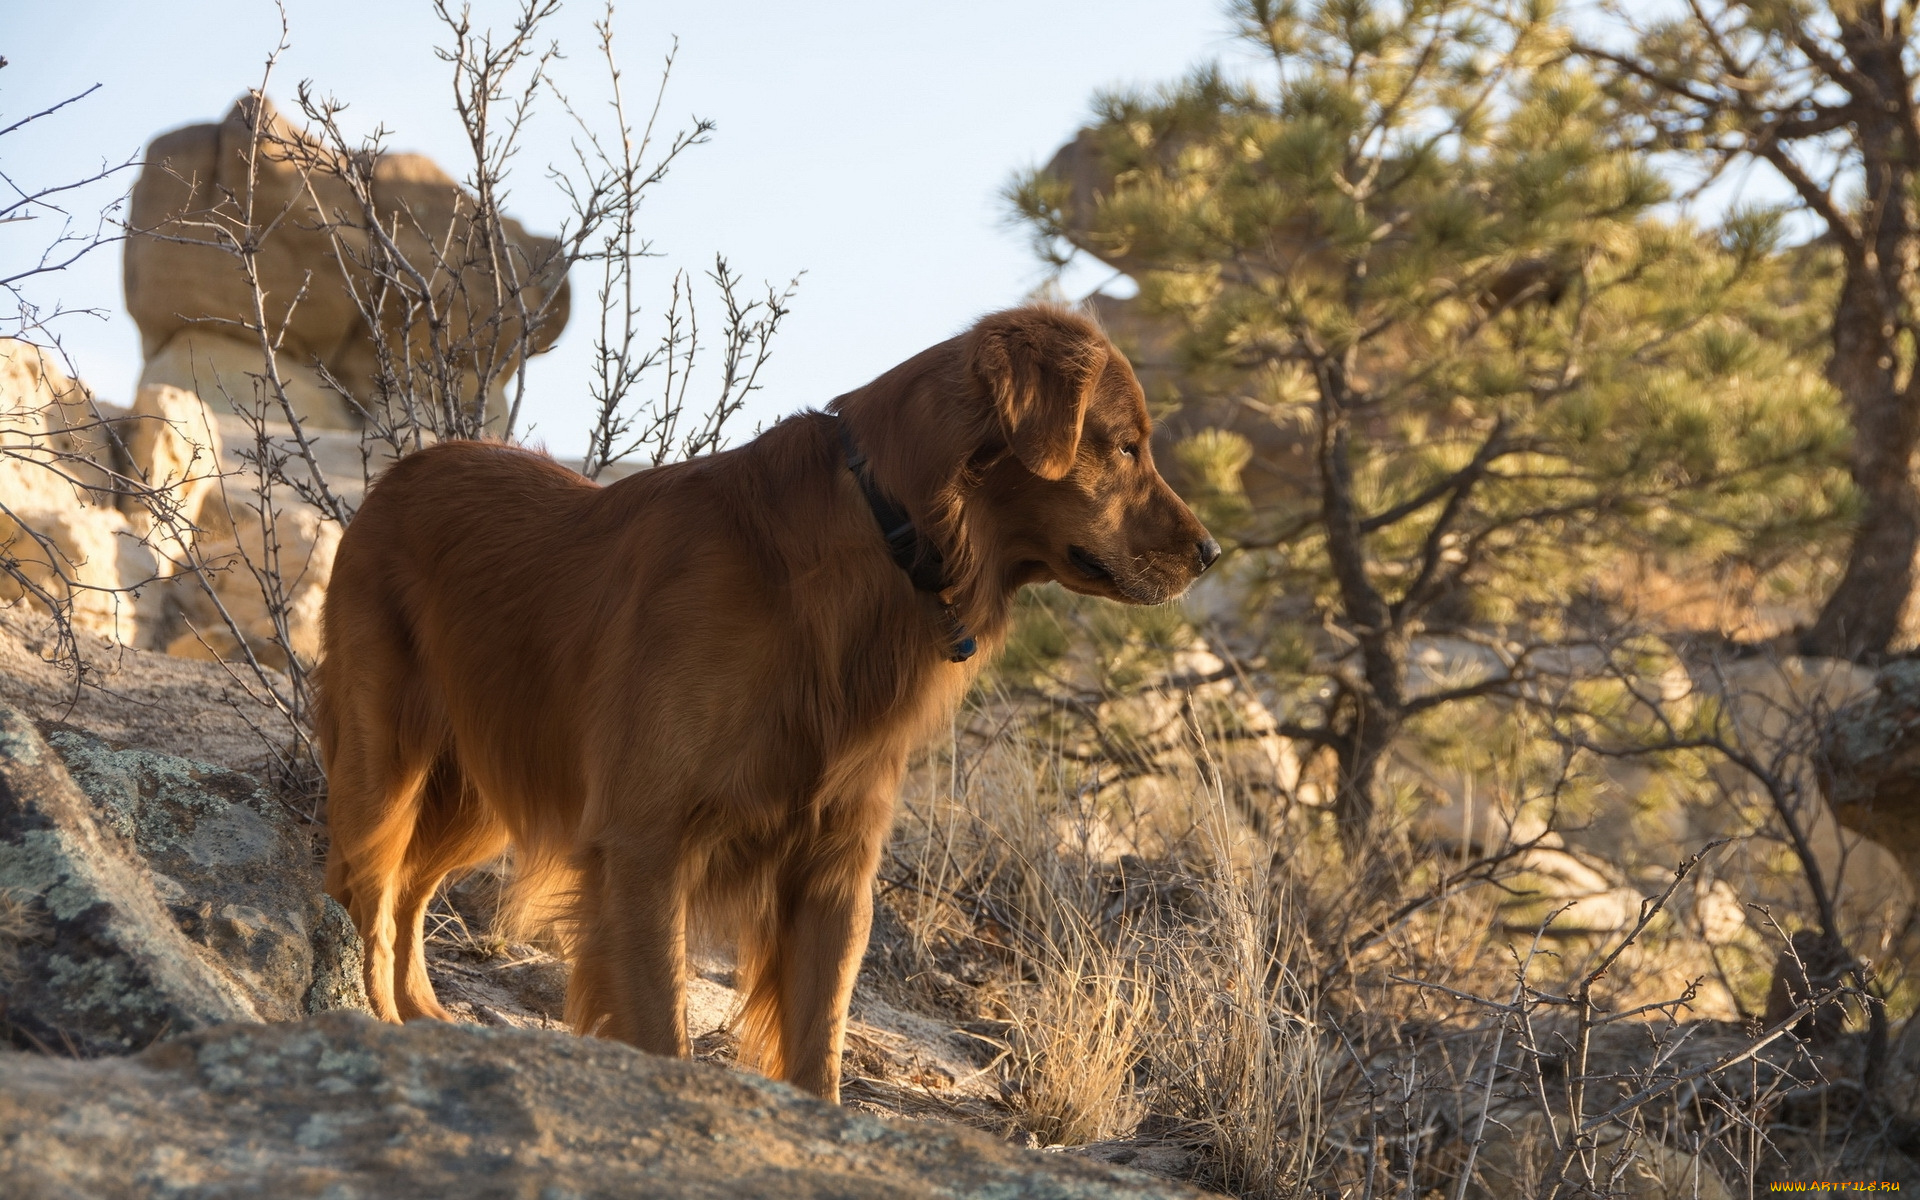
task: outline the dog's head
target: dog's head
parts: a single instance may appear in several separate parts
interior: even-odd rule
[[[976,496],[994,508],[994,519],[1028,582],[1054,578],[1073,591],[1134,604],[1158,604],[1180,595],[1220,554],[1217,542],[1154,468],[1150,439],[1151,427],[1143,392],[1128,361],[1091,321],[1062,309],[1034,306],[987,316],[963,340],[966,369],[984,394],[1011,452],[990,469]]]

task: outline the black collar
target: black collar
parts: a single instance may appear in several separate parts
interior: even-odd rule
[[[852,473],[878,525],[891,558],[907,576],[916,590],[933,596],[939,604],[947,626],[950,662],[964,662],[976,652],[976,641],[961,622],[953,606],[941,597],[950,585],[946,577],[943,555],[934,543],[921,535],[907,511],[875,484],[867,468],[868,459],[857,447],[846,419],[834,417],[847,468]]]

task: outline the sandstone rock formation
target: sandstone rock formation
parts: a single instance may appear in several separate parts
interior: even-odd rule
[[[239,643],[226,621],[231,618],[257,660],[274,669],[286,670],[288,649],[310,663],[319,658],[322,606],[342,528],[309,506],[292,504],[275,514],[270,532],[262,521],[258,507],[238,506],[202,538],[200,559],[213,586],[211,590],[192,582],[179,586],[173,597],[182,619],[164,648],[176,656],[214,660],[239,658]],[[279,576],[278,618],[254,569],[271,565]]]
[[[0,575],[0,602],[35,596],[43,602],[70,604],[74,623],[131,644],[138,636],[143,620],[152,621],[152,607],[125,591],[158,574],[160,564],[128,517],[118,508],[112,484],[113,436],[105,418],[118,414],[100,407],[85,386],[63,374],[45,349],[15,339],[0,339],[0,546],[22,576]]]
[[[157,519],[174,514],[159,511],[129,495],[121,503],[137,532],[160,531],[164,541],[157,548],[164,557],[177,562],[192,537],[191,530],[225,513],[227,507],[220,501],[223,445],[220,428],[205,404],[194,393],[166,384],[146,384],[139,388],[127,418],[115,424],[116,450],[120,451],[132,477],[148,487],[166,491],[182,526],[190,527],[183,537],[166,527],[174,523]]]
[[[13,918],[5,942],[4,1014],[0,1026],[18,1043],[85,1054],[128,1053],[167,1035],[233,1020],[286,1020],[337,1007],[362,1007],[358,942],[341,909],[322,895],[308,835],[249,776],[152,752],[116,750],[82,732],[59,730],[44,738],[19,711],[0,707],[0,887]]]
[[[133,1058],[78,1063],[22,1054],[0,1056],[0,1174],[18,1200],[72,1196],[292,1196],[436,1198],[634,1196],[791,1198],[1128,1200],[1201,1196],[1192,1188],[1076,1158],[1021,1150],[964,1129],[888,1122],[822,1103],[783,1085],[695,1063],[651,1057],[618,1043],[561,1034],[419,1023],[394,1028],[348,1013],[296,1025],[220,1027],[169,1040]]]
[[[320,606],[341,529],[281,486],[275,494],[273,529],[264,530],[252,456],[260,453],[244,420],[217,416],[195,393],[167,384],[144,384],[129,410],[99,403],[85,386],[59,372],[45,349],[0,338],[0,542],[26,580],[0,573],[0,600],[64,606],[76,627],[130,646],[167,648],[182,656],[209,659],[240,657],[230,617],[257,660],[280,670],[288,665],[283,641],[309,660],[317,655]],[[317,435],[323,471],[351,504],[364,481],[358,434]],[[277,568],[286,636],[276,624],[255,568]]]
[[[247,95],[219,123],[188,126],[154,139],[132,193],[124,265],[127,306],[140,329],[146,364],[140,381],[192,390],[218,410],[251,407],[265,360],[254,336],[223,322],[255,321],[254,294],[237,260],[222,244],[250,210],[257,225],[271,224],[256,263],[277,327],[284,312],[285,329],[277,368],[296,413],[316,428],[358,429],[361,417],[328,377],[361,404],[371,403],[378,363],[373,333],[348,287],[368,289],[372,222],[378,219],[394,250],[445,292],[442,334],[455,343],[496,316],[494,291],[479,264],[491,258],[472,227],[473,198],[430,160],[414,154],[382,154],[370,163],[369,195],[357,198],[331,152],[281,118],[264,98]],[[528,284],[522,299],[537,318],[531,336],[533,353],[550,348],[567,320],[568,293],[558,245],[508,220],[502,258]],[[391,346],[398,349],[421,332],[400,323],[405,304],[389,296]],[[503,330],[503,349],[518,335],[518,305]],[[490,419],[505,413],[498,394],[489,399]],[[251,157],[255,127],[262,131],[259,154]],[[344,272],[334,237],[346,253]]]
[[[221,498],[222,452],[218,424],[195,394],[165,385],[143,385],[129,410],[99,402],[85,385],[60,372],[46,349],[13,339],[0,339],[0,542],[22,576],[0,575],[0,601],[26,599],[44,609],[51,603],[66,607],[74,625],[127,645],[161,645],[175,636],[179,589],[170,588],[202,528],[232,534],[236,521]],[[245,526],[247,509],[241,504],[238,524]]]

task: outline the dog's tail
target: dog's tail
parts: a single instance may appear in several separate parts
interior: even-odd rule
[[[574,959],[578,951],[581,872],[568,855],[552,848],[515,843],[512,867],[494,922],[493,932],[510,940],[528,942],[561,958]]]
[[[779,983],[785,972],[782,956],[789,952],[777,935],[770,897],[742,897],[739,911],[735,911],[735,988],[743,998],[741,1008],[734,1021],[734,1032],[739,1041],[739,1060],[771,1079],[783,1079],[786,1067],[781,1026],[784,1008]]]
[[[555,883],[556,889],[542,897],[542,902],[558,906],[556,917],[548,926],[556,936],[562,956],[569,960],[571,968],[566,992],[564,1019],[580,1036],[593,1036],[608,1032],[606,1027],[614,1014],[612,982],[609,971],[609,953],[605,946],[595,944],[591,890],[601,885],[604,873],[601,851],[592,847],[564,865],[571,878],[569,885],[560,889],[561,872],[558,864],[549,867],[546,879]]]
[[[563,959],[577,960],[585,906],[582,888],[590,885],[589,878],[575,852],[575,834],[569,812],[560,806],[524,804],[499,807],[498,816],[506,823],[512,846],[511,867],[493,922],[493,932],[510,940],[529,942]]]

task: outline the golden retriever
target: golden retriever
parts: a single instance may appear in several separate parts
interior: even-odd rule
[[[424,969],[423,912],[443,879],[512,848],[525,904],[566,896],[559,927],[573,964],[566,1005],[570,1024],[663,1055],[688,1055],[684,1000],[689,930],[712,929],[735,946],[743,1047],[765,1072],[836,1100],[846,1011],[869,931],[872,883],[909,753],[947,720],[985,656],[1003,640],[1016,591],[1040,580],[1132,605],[1178,597],[1220,552],[1206,530],[1154,469],[1144,397],[1130,365],[1093,323],[1065,309],[1033,305],[992,315],[817,411],[791,416],[745,446],[597,486],[540,454],[495,443],[445,442],[400,461],[372,489],[341,543],[325,609],[317,723],[330,784],[328,890],[346,905],[365,941],[367,995],[380,1018],[444,1017]]]

